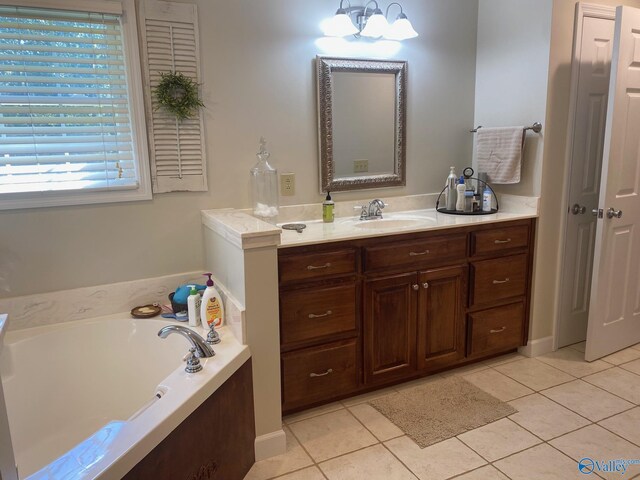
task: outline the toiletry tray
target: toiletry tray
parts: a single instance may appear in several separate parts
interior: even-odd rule
[[[498,212],[497,208],[490,211],[486,211],[468,212],[453,210],[448,210],[444,208],[437,208],[437,212],[442,213],[454,215],[469,215],[467,216],[476,215],[485,215],[494,214]]]

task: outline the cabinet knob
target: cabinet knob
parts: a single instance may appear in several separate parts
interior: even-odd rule
[[[424,282],[422,285],[424,289],[425,289],[429,288],[429,284],[428,282]]]
[[[413,284],[415,285],[412,285],[413,290],[418,291],[420,287],[419,286],[418,284]]]

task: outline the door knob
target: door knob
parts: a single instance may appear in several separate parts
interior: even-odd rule
[[[586,213],[586,206],[582,206],[577,203],[571,207],[571,213],[574,215],[581,215]]]
[[[616,218],[621,218],[623,213],[621,210],[616,210],[613,208],[609,208],[607,211],[607,216],[609,219]]]

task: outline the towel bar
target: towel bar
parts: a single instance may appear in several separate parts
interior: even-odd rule
[[[542,124],[538,122],[536,122],[532,125],[524,128],[525,131],[530,130],[531,130],[536,133],[540,133],[542,130]],[[470,133],[475,133],[479,130],[477,129],[483,128],[482,126],[478,126],[477,128],[470,130]]]

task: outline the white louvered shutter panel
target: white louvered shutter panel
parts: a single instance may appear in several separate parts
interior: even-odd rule
[[[151,0],[145,0],[141,5],[140,21],[142,25],[143,47],[145,62],[145,87],[150,153],[152,161],[152,180],[154,193],[162,193],[175,191],[207,191],[203,119],[200,111],[192,118],[179,121],[173,116],[158,107],[152,91],[160,82],[162,73],[173,71],[181,73],[200,84],[199,63],[199,48],[197,18],[197,6],[190,4]]]

